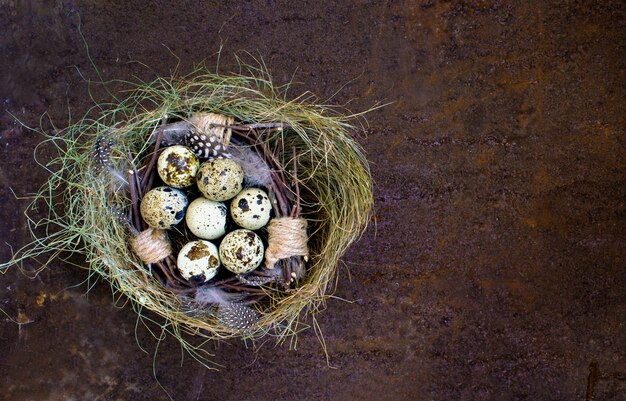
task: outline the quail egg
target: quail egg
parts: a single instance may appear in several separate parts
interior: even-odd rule
[[[185,219],[187,226],[192,233],[198,237],[211,240],[216,239],[224,235],[226,231],[226,227],[227,207],[221,202],[213,201],[200,197],[191,202],[187,210]]]
[[[232,201],[230,207],[230,212],[235,223],[244,228],[252,230],[256,230],[266,225],[270,219],[271,205],[269,198],[266,192],[260,189],[254,188],[246,188],[237,195]]]
[[[180,222],[184,217],[188,202],[186,195],[178,189],[162,186],[153,189],[146,193],[141,202],[140,209],[141,215],[146,223],[151,227],[161,229],[167,229],[171,228]]]
[[[250,272],[259,266],[262,261],[264,253],[264,247],[260,237],[252,231],[245,229],[237,229],[227,234],[223,239],[219,248],[219,253],[220,259],[224,266],[230,271],[237,274],[244,274]]]
[[[194,183],[199,167],[199,159],[188,147],[180,145],[176,145],[165,148],[159,157],[157,163],[157,170],[159,175],[165,184],[177,188],[182,188],[190,186]]]
[[[204,282],[209,280],[215,276],[220,265],[218,253],[218,248],[211,242],[203,240],[197,240],[187,243],[180,251],[177,258],[177,266],[180,273],[183,278],[199,282]]]
[[[197,176],[197,182],[198,188],[206,199],[217,201],[224,201],[232,198],[240,192],[242,188],[244,175],[242,167],[234,161],[229,159],[215,159],[203,163],[200,167]]]

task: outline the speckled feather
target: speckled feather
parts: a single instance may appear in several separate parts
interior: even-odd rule
[[[199,158],[208,159],[221,159],[225,158],[230,159],[232,156],[227,150],[225,145],[223,145],[217,136],[213,134],[208,134],[193,132],[189,132],[186,136],[186,141],[187,145]]]
[[[112,147],[114,146],[114,141],[107,136],[109,135],[104,135],[97,138],[94,147],[93,156],[96,162],[102,166],[108,169],[112,169],[112,166],[109,159]]]
[[[246,275],[237,275],[237,278],[242,284],[250,286],[259,287],[279,280],[282,273],[279,268],[272,269],[276,272],[272,275],[263,276],[259,275],[250,274]]]
[[[219,306],[217,314],[218,321],[224,326],[239,331],[243,331],[248,330],[254,326],[259,319],[257,312],[253,309],[243,304],[237,303],[226,303]]]
[[[115,169],[110,160],[111,151],[115,143],[107,134],[97,137],[92,155],[98,167],[107,172],[118,182],[118,188],[125,188],[128,182],[122,173],[116,169]]]
[[[189,309],[189,313],[193,315],[213,315],[212,308],[207,307],[211,305],[217,305],[217,313],[215,314],[220,323],[225,327],[237,330],[244,331],[252,327],[259,319],[258,313],[248,306],[237,302],[241,298],[241,294],[232,294],[218,288],[217,287],[199,287],[194,298],[194,302],[197,306]]]

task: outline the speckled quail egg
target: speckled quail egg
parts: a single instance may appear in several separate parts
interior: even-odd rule
[[[232,201],[230,207],[230,212],[235,223],[244,228],[252,230],[256,230],[266,225],[270,219],[271,205],[269,198],[266,192],[260,189],[254,188],[246,188],[239,193]]]
[[[198,188],[205,197],[210,200],[220,201],[224,201],[232,198],[240,192],[242,188],[244,175],[242,167],[234,161],[229,159],[215,159],[203,163],[200,167],[197,176],[197,182]]]
[[[216,239],[224,235],[226,230],[227,207],[221,202],[213,201],[200,197],[191,202],[187,210],[185,219],[187,226],[192,233],[198,237],[211,240]]]
[[[222,264],[230,271],[237,274],[244,274],[250,272],[256,268],[261,264],[264,253],[264,247],[260,237],[252,231],[245,229],[237,229],[227,234],[223,239],[219,248],[219,254]]]
[[[182,277],[189,280],[204,282],[209,280],[216,275],[220,264],[218,253],[218,248],[211,242],[203,240],[198,240],[187,243],[180,251],[177,258],[177,267]]]
[[[192,185],[195,181],[199,166],[199,159],[188,147],[180,145],[176,145],[165,148],[159,157],[157,163],[157,170],[159,175],[165,184],[177,188],[183,188]]]
[[[179,223],[184,217],[188,202],[186,195],[178,189],[162,186],[151,190],[141,199],[140,212],[144,220],[150,227],[162,229],[168,229]]]

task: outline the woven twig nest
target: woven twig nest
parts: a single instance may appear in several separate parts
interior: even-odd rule
[[[64,184],[60,207],[54,207],[47,223],[56,226],[56,232],[21,254],[22,258],[58,249],[85,253],[89,270],[107,278],[115,293],[128,298],[140,315],[147,309],[165,318],[164,329],[176,336],[188,350],[195,352],[182,334],[186,333],[212,339],[235,337],[254,338],[270,332],[281,337],[296,333],[302,313],[315,313],[328,295],[341,256],[367,225],[372,209],[372,185],[366,160],[360,147],[353,137],[355,130],[346,117],[314,103],[314,98],[307,94],[290,101],[266,76],[225,76],[202,72],[183,79],[161,79],[141,85],[110,107],[100,106],[96,119],[86,117],[50,139],[61,149],[56,171],[39,196],[48,202],[50,190]],[[224,271],[205,283],[183,279],[176,266],[176,255],[184,242],[195,238],[182,224],[167,230],[148,227],[139,211],[141,199],[149,190],[162,184],[155,168],[156,159],[165,146],[182,144],[192,148],[202,161],[225,156],[247,164],[245,184],[266,190],[272,203],[272,219],[267,227],[257,230],[266,248],[262,265],[251,273],[240,275]],[[192,187],[187,194],[190,199],[199,195]]]

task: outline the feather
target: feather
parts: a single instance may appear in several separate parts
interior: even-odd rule
[[[217,317],[221,324],[229,328],[239,331],[244,331],[253,327],[259,319],[258,313],[253,309],[245,305],[237,303],[227,303],[219,306],[217,314]]]
[[[246,330],[253,326],[259,319],[258,314],[255,310],[241,303],[235,302],[243,297],[241,295],[229,293],[216,287],[209,287],[199,287],[194,298],[196,304],[200,306],[217,305],[217,310],[216,317],[221,324],[226,327],[237,330]],[[190,312],[197,315],[203,311],[203,308],[192,308]],[[205,307],[204,314],[210,314]]]
[[[110,160],[111,151],[115,143],[109,136],[108,134],[104,134],[96,139],[94,146],[93,155],[97,165],[98,165],[104,170],[108,172],[115,181],[117,181],[118,186],[117,190],[127,187],[129,183],[126,178],[121,172],[123,170],[119,170],[114,167]]]
[[[106,134],[101,136],[96,139],[94,147],[93,156],[96,162],[102,166],[108,168],[112,167],[109,159],[112,148],[114,145],[114,141]]]
[[[241,296],[236,294],[229,293],[219,288],[212,286],[205,286],[201,287],[198,287],[194,298],[196,302],[202,305],[217,304],[217,305],[229,303],[241,298]]]
[[[282,268],[278,267],[273,268],[275,269],[266,270],[262,270],[262,274],[257,274],[237,275],[238,280],[245,285],[259,287],[270,283],[279,281],[282,276]]]
[[[247,186],[253,186],[268,187],[271,183],[271,170],[265,161],[259,156],[257,152],[250,147],[246,146],[230,146],[229,150],[232,156],[232,159],[241,165],[244,171],[244,180]]]
[[[151,145],[156,141],[157,134],[161,131],[161,146],[168,146],[180,144],[185,144],[186,137],[193,127],[188,121],[180,121],[178,122],[166,124],[155,130],[148,140],[148,144]]]
[[[227,147],[223,144],[215,134],[207,134],[196,132],[189,132],[186,137],[186,143],[193,153],[200,158],[212,160],[212,159],[231,158],[231,154],[227,151]]]

